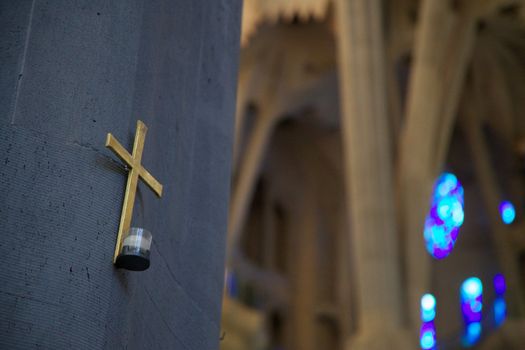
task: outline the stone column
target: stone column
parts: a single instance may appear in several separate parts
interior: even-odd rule
[[[301,195],[293,196],[296,200],[290,207],[290,228],[291,240],[293,248],[290,252],[293,259],[291,266],[292,271],[291,282],[294,295],[291,301],[291,339],[293,344],[292,349],[312,350],[316,349],[316,327],[315,312],[317,289],[317,252],[316,239],[318,228],[318,222],[315,196],[308,190],[309,186],[304,186],[305,190]],[[300,181],[301,185],[311,183],[311,181]],[[298,190],[295,194],[301,194]]]
[[[387,115],[387,102],[381,0],[337,0],[339,62],[342,106],[342,117],[348,205],[349,212],[356,281],[357,321],[358,335],[350,341],[352,349],[363,349],[410,348],[403,340],[401,334],[401,291],[400,268],[394,206],[391,157]]]
[[[257,116],[256,122],[248,143],[247,149],[240,164],[239,177],[234,187],[231,201],[228,226],[227,247],[227,264],[230,266],[235,258],[235,251],[239,243],[244,223],[246,219],[257,181],[262,163],[277,120],[274,113],[262,113]]]
[[[454,9],[451,2],[439,0],[423,0],[420,6],[419,19],[415,41],[404,123],[399,146],[398,186],[400,202],[400,225],[404,234],[408,288],[407,288],[410,325],[414,334],[418,332],[420,321],[420,297],[430,289],[430,257],[425,248],[423,234],[425,216],[428,212],[433,184],[443,167],[447,154],[453,127],[455,123],[458,104],[475,37],[474,24],[474,16],[466,9]]]

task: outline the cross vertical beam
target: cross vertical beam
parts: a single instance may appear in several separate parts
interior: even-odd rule
[[[162,196],[163,186],[142,166],[141,162],[145,139],[148,130],[146,125],[142,121],[138,120],[136,130],[132,154],[129,154],[126,149],[122,146],[112,134],[108,132],[105,146],[110,149],[129,167],[129,171],[118,232],[113,261],[115,263],[121,247],[124,232],[127,232],[130,228],[137,187],[139,178],[151,188],[159,198]]]

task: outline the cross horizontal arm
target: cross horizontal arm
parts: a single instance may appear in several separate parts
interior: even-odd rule
[[[141,167],[139,174],[142,179],[151,190],[155,192],[158,197],[162,196],[163,187],[147,170],[143,167]]]
[[[105,146],[110,149],[129,166],[132,167],[133,165],[133,160],[131,156],[127,151],[116,139],[110,132],[109,134],[108,132]]]

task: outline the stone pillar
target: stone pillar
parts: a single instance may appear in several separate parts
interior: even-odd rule
[[[263,350],[268,348],[268,337],[266,333],[265,320],[265,313],[256,309],[252,309],[233,299],[226,296],[223,301],[222,330],[220,348],[222,350]]]
[[[197,2],[190,0],[158,0],[108,1],[104,0],[42,1],[8,0],[0,2],[0,143],[0,218],[2,236],[0,243],[0,349],[218,349],[220,318],[235,103],[235,91],[239,49],[241,1]],[[112,260],[124,193],[127,173],[112,152],[104,147],[106,135],[110,131],[127,149],[131,149],[137,119],[143,120],[149,127],[141,163],[164,185],[163,197],[159,199],[140,184],[132,224],[152,230],[151,268],[141,273],[114,269]]]
[[[290,206],[290,227],[291,241],[294,248],[290,253],[293,260],[291,264],[292,273],[291,280],[292,289],[294,296],[291,300],[291,339],[292,343],[290,349],[312,350],[317,349],[316,342],[316,326],[315,311],[317,291],[317,282],[318,258],[316,241],[318,228],[317,210],[315,196],[309,189],[313,181],[300,181],[305,191],[295,191],[295,201]]]
[[[397,185],[399,190],[401,227],[404,233],[408,287],[407,289],[410,326],[414,334],[419,331],[420,319],[420,297],[430,291],[430,257],[426,251],[423,235],[425,217],[429,209],[433,184],[441,171],[447,155],[450,139],[456,118],[458,102],[462,90],[475,36],[475,18],[469,11],[452,8],[452,2],[439,0],[422,0],[420,7],[407,100],[405,124],[401,134]]]
[[[250,138],[246,151],[240,164],[239,177],[234,187],[229,214],[227,248],[227,264],[230,266],[235,258],[235,250],[239,243],[243,226],[245,222],[253,195],[261,166],[272,134],[275,126],[277,118],[271,113],[262,113],[257,116],[257,120]]]
[[[349,212],[356,281],[357,321],[358,336],[350,342],[352,349],[363,349],[410,348],[403,340],[401,334],[401,290],[400,267],[393,197],[392,166],[387,115],[386,79],[385,74],[381,0],[337,0],[339,63],[345,162],[346,166],[347,200]]]

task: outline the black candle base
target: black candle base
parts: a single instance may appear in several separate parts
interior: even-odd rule
[[[121,253],[117,258],[115,264],[117,268],[121,268],[133,271],[143,271],[149,268],[150,264],[150,252],[142,249],[131,249],[126,246],[124,246]]]

